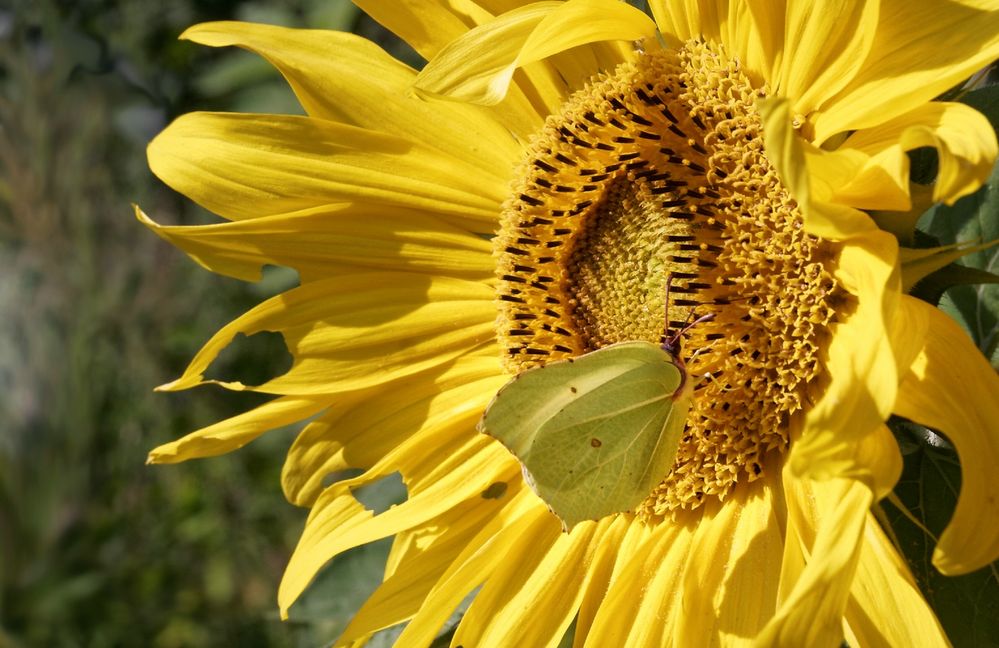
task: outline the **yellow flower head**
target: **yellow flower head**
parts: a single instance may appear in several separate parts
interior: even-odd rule
[[[213,271],[254,280],[265,263],[297,269],[302,285],[267,301],[219,331],[168,390],[202,385],[207,365],[236,335],[278,330],[296,359],[287,373],[259,386],[220,384],[278,396],[256,409],[152,451],[151,462],[171,462],[229,452],[266,431],[311,417],[289,452],[282,483],[290,500],[312,511],[278,594],[283,615],[324,564],[346,549],[394,535],[384,582],[339,639],[346,646],[404,621],[400,646],[428,645],[464,598],[481,585],[455,633],[454,646],[556,646],[574,620],[575,646],[748,644],[775,645],[946,645],[946,639],[899,555],[869,511],[898,481],[901,453],[885,422],[892,412],[946,433],[960,454],[964,481],[954,517],[937,545],[934,562],[943,573],[967,573],[999,557],[999,494],[989,472],[998,462],[999,379],[959,328],[935,309],[909,296],[897,240],[867,214],[914,210],[907,151],[933,146],[940,159],[931,199],[951,203],[981,186],[997,156],[996,137],[985,118],[965,105],[930,101],[999,56],[999,2],[981,0],[781,1],[653,0],[653,19],[618,0],[522,2],[515,0],[356,0],[430,61],[419,74],[355,35],[234,23],[200,24],[184,37],[211,46],[237,45],[265,56],[291,83],[308,116],[193,114],[178,119],[149,146],[150,168],[168,184],[232,222],[202,227],[161,227],[139,212],[141,220]],[[661,339],[664,307],[672,327],[711,314],[684,335],[684,361],[697,383],[673,467],[635,510],[577,524],[568,534],[524,480],[519,462],[498,442],[474,430],[486,406],[510,376],[624,341]],[[398,471],[408,488],[406,502],[374,515],[352,491]],[[323,479],[348,467],[365,472],[329,485]]]

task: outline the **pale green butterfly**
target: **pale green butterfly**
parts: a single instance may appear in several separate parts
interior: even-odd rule
[[[693,325],[712,318],[705,314],[670,337],[667,322],[662,345],[637,340],[617,343],[574,358],[554,362],[522,372],[501,388],[490,403],[478,425],[478,430],[497,439],[519,459],[526,482],[561,521],[564,531],[571,530],[577,523],[631,510],[641,503],[664,478],[671,468],[684,428],[694,389],[679,354],[680,336]],[[671,277],[667,280],[666,301],[668,308]]]

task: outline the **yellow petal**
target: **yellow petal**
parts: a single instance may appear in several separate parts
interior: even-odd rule
[[[518,8],[525,4],[525,0],[471,0],[489,11],[494,15],[499,15]],[[450,2],[454,2],[454,0],[444,0]]]
[[[903,460],[901,451],[895,438],[890,429],[885,425],[881,425],[872,433],[863,437],[856,445],[855,454],[855,463],[866,465],[871,477],[869,484],[873,491],[876,501],[888,496],[897,484],[903,470]]]
[[[465,443],[446,455],[429,457],[426,453],[408,443],[396,449],[371,469],[359,477],[338,482],[324,491],[314,506],[279,587],[278,600],[283,618],[289,608],[324,564],[344,551],[422,524],[483,491],[493,482],[514,479],[516,463],[508,460],[508,452],[483,436],[469,434]],[[404,482],[413,462],[432,461],[438,466],[438,478],[431,487],[376,515],[355,499],[351,491],[397,471],[403,475]]]
[[[603,604],[603,600],[611,584],[616,581],[625,566],[649,537],[652,531],[651,527],[629,515],[618,515],[613,518],[613,523],[607,530],[590,565],[590,570],[583,598],[580,603],[576,621],[573,648],[582,648],[585,644],[594,619]]]
[[[356,0],[355,3],[376,20],[408,43],[429,62],[448,44],[462,37],[471,29],[489,22],[497,15],[520,8],[523,2],[509,2],[505,0],[401,0],[397,2],[385,2],[381,0]],[[498,120],[521,140],[526,141],[541,125],[544,118],[565,94],[565,87],[560,77],[571,78],[579,72],[546,63],[534,63],[516,74],[514,83],[505,97],[492,111]],[[590,68],[587,78],[597,70]]]
[[[722,23],[727,15],[728,7],[731,3],[727,0],[650,0],[649,5],[658,26],[670,46],[677,46],[685,41],[702,37],[709,41],[721,42]]]
[[[486,284],[424,275],[400,273],[361,273],[310,283],[268,300],[221,329],[203,347],[180,378],[158,389],[165,391],[179,390],[210,382],[230,389],[282,394],[327,394],[362,389],[441,365],[493,338],[493,292]],[[238,334],[250,335],[263,331],[281,332],[295,360],[292,368],[285,374],[258,387],[248,387],[238,382],[206,381],[202,377],[212,361]]]
[[[925,317],[914,316],[910,302],[916,299],[904,293],[899,299],[897,312],[892,323],[892,345],[900,380],[921,352],[927,342],[929,333],[929,324]]]
[[[895,413],[944,433],[955,446],[961,465],[961,488],[954,515],[942,535],[934,553],[933,562],[942,573],[963,574],[982,567],[999,557],[999,489],[995,477],[995,468],[999,463],[999,436],[995,423],[999,418],[999,377],[959,325],[937,309],[918,300],[905,298],[901,316],[915,327],[927,327],[928,334],[918,356],[902,379]]]
[[[632,54],[633,48],[629,43],[607,41],[577,47],[555,56],[549,62],[554,72],[566,82],[570,90],[581,88],[594,74],[596,70],[610,70]],[[525,4],[524,0],[473,0],[490,12],[494,17],[519,8]]]
[[[772,80],[774,94],[790,98],[795,115],[807,115],[841,89],[856,75],[872,46],[880,6],[879,2],[857,2],[853,0],[822,0],[818,2],[792,2],[788,3],[785,27],[783,64],[778,77]]]
[[[899,296],[899,278],[896,265],[897,244],[893,236],[880,232],[874,232],[862,238],[854,238],[842,250],[836,274],[837,279],[849,293],[856,296],[856,310],[843,322],[833,325],[826,366],[829,381],[818,402],[807,412],[801,437],[793,443],[789,463],[795,474],[821,478],[847,476],[863,480],[874,490],[882,478],[880,468],[857,455],[857,445],[865,436],[875,433],[891,413],[897,389],[897,372],[891,342],[891,333]]]
[[[895,158],[895,148],[877,149],[856,148],[851,142],[834,151],[808,147],[806,154],[807,169],[812,178],[812,184],[822,184],[827,195],[838,204],[865,210],[880,210],[907,211],[911,206],[909,191],[909,169],[908,156],[902,155],[904,163]]]
[[[333,270],[345,265],[360,269],[409,271],[482,280],[490,279],[493,272],[490,243],[482,238],[425,213],[399,208],[386,208],[360,204],[332,206],[317,213],[273,216],[205,226],[160,226],[136,207],[137,218],[165,240],[183,250],[204,267],[212,271],[249,281],[259,281],[263,265],[276,265],[294,268],[304,283],[339,274]]]
[[[476,497],[471,497],[458,507],[444,514],[439,518],[441,525],[434,520],[424,526],[406,530],[395,535],[385,568],[385,575],[388,577],[405,570],[407,566],[419,560],[421,555],[429,544],[441,539],[458,535],[464,535],[464,541],[455,540],[455,550],[451,554],[452,561],[481,530],[483,525],[473,525],[466,528],[463,524],[450,529],[449,519],[452,523],[466,506],[470,510],[477,507],[490,510],[489,518],[498,513],[529,489],[523,479],[515,479],[508,481],[492,483]],[[422,480],[419,474],[406,485],[411,494],[433,485],[425,478],[430,472],[424,470]],[[438,576],[442,576],[446,570],[442,570]],[[416,482],[423,481],[422,485]]]
[[[880,13],[874,43],[858,74],[834,97],[826,101],[813,119],[815,141],[820,144],[836,133],[867,128],[899,116],[936,97],[999,57],[999,13],[994,0],[957,0],[946,2],[938,0],[892,0],[880,2]]]
[[[785,98],[773,97],[758,102],[757,107],[763,119],[765,147],[767,156],[776,169],[782,181],[801,209],[804,221],[804,229],[811,234],[831,240],[840,240],[871,232],[877,229],[870,217],[858,210],[834,203],[835,186],[823,182],[821,177],[811,175],[806,160],[805,150],[806,144],[796,133],[792,126],[791,101]]]
[[[512,486],[503,497],[488,499],[482,497],[469,499],[420,527],[398,533],[393,546],[393,556],[400,544],[405,544],[404,554],[386,566],[386,579],[357,612],[335,645],[342,645],[409,619],[417,613],[434,585],[448,569],[456,557],[507,503],[513,494]]]
[[[945,647],[950,645],[933,611],[923,597],[905,562],[873,517],[869,514],[864,534],[864,540],[846,611],[846,622],[849,628],[851,646],[904,646]]]
[[[604,529],[611,525],[613,518],[606,518],[599,522],[587,522],[577,525],[570,534],[560,533],[554,520],[548,535],[511,548],[507,558],[491,575],[466,612],[453,638],[454,645],[483,646],[534,646],[556,648],[576,613],[586,582],[596,543],[601,542]]]
[[[329,399],[290,397],[280,397],[249,411],[195,431],[175,441],[160,446],[149,452],[148,463],[160,464],[175,463],[192,459],[221,455],[244,446],[265,432],[309,418],[329,406]]]
[[[680,646],[703,644],[706,638],[719,637],[723,646],[757,636],[775,612],[780,572],[774,567],[780,564],[783,547],[783,535],[777,518],[773,487],[763,479],[751,484],[740,485],[725,502],[713,502],[706,505],[702,519],[697,524],[683,578],[683,609],[676,614],[676,626],[672,636],[673,644]]]
[[[388,3],[383,0],[353,0],[363,11],[407,43],[425,59],[430,60],[446,45],[472,28],[492,18],[492,14],[484,7],[485,3],[472,0],[398,0]]]
[[[761,646],[831,646],[840,644],[843,636],[843,617],[861,550],[872,494],[862,483],[847,479],[801,482],[785,470],[785,485],[788,496],[789,524],[794,526],[804,543],[806,565],[772,619],[756,639],[755,644]]]
[[[908,200],[909,160],[906,152],[922,147],[936,148],[940,166],[933,187],[933,201],[951,203],[974,191],[988,178],[999,149],[994,131],[986,118],[971,107],[958,103],[933,102],[922,105],[902,115],[876,126],[855,132],[838,150],[854,157],[862,155],[863,165],[855,165],[852,180],[848,180],[837,193],[837,200],[858,208],[873,209],[907,210],[911,206]],[[907,199],[903,202],[897,198],[900,190]],[[891,183],[888,188],[883,185],[886,181]]]
[[[498,568],[509,560],[509,556],[523,543],[531,544],[538,538],[550,537],[552,527],[551,514],[538,503],[537,496],[525,488],[492,519],[487,521],[476,536],[453,561],[446,573],[437,582],[417,613],[398,638],[397,646],[428,646],[445,622],[465,597],[485,580]]]
[[[458,158],[481,173],[506,181],[506,172],[520,157],[519,145],[507,129],[502,127],[488,111],[462,104],[432,105],[411,96],[409,90],[416,75],[415,71],[390,56],[369,40],[352,34],[332,31],[295,29],[253,23],[215,22],[198,25],[187,30],[181,37],[209,46],[238,46],[262,55],[285,76],[305,109],[311,116],[405,137]]]
[[[168,185],[215,213],[232,220],[288,213],[330,204],[351,201],[406,207],[480,219],[491,226],[508,191],[504,182],[482,174],[454,158],[404,138],[331,122],[296,116],[206,113],[189,113],[177,119],[152,141],[148,148],[149,168]]]
[[[682,598],[683,591],[682,580],[683,567],[692,549],[693,531],[686,525],[662,524],[652,529],[651,534],[633,554],[625,556],[628,560],[620,574],[612,583],[593,621],[587,637],[587,646],[636,646],[659,645],[670,635],[672,628],[666,624],[675,623],[677,614],[684,604]]]
[[[625,58],[625,50],[616,44],[608,43],[593,43],[577,46],[564,53],[521,66],[513,75],[513,83],[499,105],[527,103],[540,117],[559,111],[561,105],[572,91],[580,88],[594,75],[600,71],[612,69]],[[436,5],[447,5],[446,10],[451,13],[460,15],[463,25],[467,24],[469,28],[489,23],[496,15],[520,10],[523,3],[486,1],[472,3],[467,0],[420,0],[420,4],[429,5],[433,14],[442,11]],[[465,29],[455,30],[449,42],[465,35]],[[427,56],[428,60],[433,60],[439,52],[435,49],[432,56]],[[437,24],[433,24],[431,29],[437,29]],[[396,16],[389,21],[398,21]]]
[[[454,429],[456,438],[472,430],[491,398],[509,377],[502,372],[495,354],[460,358],[455,364],[366,390],[345,395],[322,419],[310,423],[299,435],[290,449],[282,473],[282,485],[288,501],[303,506],[311,505],[319,495],[329,474],[354,468],[369,468],[409,438],[425,430]],[[411,475],[410,492],[418,492],[422,484],[416,475]]]
[[[723,28],[722,42],[726,44],[730,54],[734,54],[743,62],[752,80],[759,86],[766,84],[773,86],[783,60],[785,0],[743,0],[729,3],[729,17]]]
[[[707,41],[723,44],[728,55],[738,59],[751,79],[760,86],[767,82],[772,88],[780,65],[785,28],[784,24],[785,0],[741,0],[734,2],[727,0],[650,0],[649,5],[668,46],[675,47],[690,39],[702,38]]]
[[[370,388],[335,396],[335,406],[308,423],[297,436],[282,467],[281,483],[286,499],[294,505],[306,507],[312,506],[332,477],[340,478],[349,469],[368,469],[411,432],[408,428],[390,437],[393,444],[386,447],[372,439],[372,445],[378,446],[374,452],[360,458],[346,458],[347,452],[356,448],[364,448],[368,445],[358,442],[353,428],[341,429],[338,425],[346,411],[367,412],[363,404],[385,389],[385,384]],[[417,375],[391,382],[391,386],[433,384]],[[329,455],[319,454],[325,450]]]
[[[505,95],[517,68],[546,58],[580,45],[607,40],[646,40],[654,42],[656,32],[654,23],[640,11],[629,5],[615,0],[570,0],[566,2],[537,2],[503,15],[474,29],[442,50],[418,75],[416,87],[419,91],[458,100],[491,105],[500,101]]]
[[[920,147],[931,147],[936,149],[938,154],[938,172],[934,182],[933,200],[953,204],[956,200],[977,190],[989,177],[999,149],[995,132],[986,118],[980,113],[965,104],[934,102],[920,107],[904,115],[893,123],[902,122],[898,127],[904,127],[900,140],[900,146],[905,150],[913,150]],[[856,135],[863,138],[864,130]]]

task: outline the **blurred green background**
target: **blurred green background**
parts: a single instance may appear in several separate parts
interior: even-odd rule
[[[149,449],[258,403],[252,396],[209,389],[179,394],[153,394],[152,387],[175,378],[202,343],[219,327],[263,298],[289,286],[296,277],[274,270],[260,284],[246,284],[209,274],[140,225],[131,212],[132,201],[165,225],[203,223],[214,219],[158,182],[146,167],[145,146],[174,116],[199,109],[257,112],[301,112],[280,76],[260,58],[235,49],[215,50],[176,40],[184,28],[201,21],[231,19],[358,31],[404,58],[413,56],[345,0],[177,0],[161,4],[140,0],[0,0],[0,583],[0,648],[27,646],[321,646],[332,641],[381,576],[387,544],[375,544],[341,557],[295,609],[292,623],[278,621],[275,589],[307,514],[287,504],[279,488],[280,467],[291,436],[277,432],[234,455],[176,466],[144,466]],[[218,372],[247,378],[275,375],[288,361],[282,345],[258,345],[256,338],[214,364]]]

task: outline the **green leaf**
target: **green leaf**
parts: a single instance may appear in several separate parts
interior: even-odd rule
[[[940,271],[963,257],[975,252],[989,249],[993,244],[973,244],[973,242],[964,242],[940,247],[920,248],[899,247],[899,261],[901,266],[902,284],[902,291],[911,294],[915,286],[933,274]],[[978,282],[972,281],[964,281],[944,286],[943,290],[953,285],[962,285]],[[981,271],[987,277],[988,273]]]
[[[978,89],[968,93],[960,98],[960,102],[964,103],[984,114],[995,130],[999,130],[999,85],[993,85]]]
[[[952,643],[957,647],[976,647],[999,646],[999,562],[969,575],[954,577],[943,576],[932,566],[931,559],[936,541],[952,514],[960,487],[960,471],[957,455],[947,441],[930,430],[900,418],[891,418],[889,425],[898,438],[904,455],[903,474],[895,489],[895,495],[919,524],[914,523],[901,511],[890,503],[884,507],[885,515],[924,595],[935,611]],[[935,537],[930,537],[919,525],[929,530]]]
[[[309,627],[313,636],[322,637],[328,646],[344,630],[363,603],[381,583],[392,540],[387,538],[354,548],[336,557],[319,575],[311,587],[292,609],[292,623],[301,627]]]
[[[938,205],[930,209],[919,221],[921,231],[936,237],[942,245],[963,241],[991,242],[999,238],[999,166],[996,166],[983,187],[973,194],[958,201],[952,206]],[[948,289],[940,301],[940,307],[963,326],[995,367],[999,367],[999,285],[991,283],[974,286],[960,285]],[[984,113],[994,127],[999,126],[999,87],[992,86],[970,93],[961,100]],[[958,263],[965,267],[992,273],[999,273],[999,247],[993,247],[963,256]]]
[[[954,287],[981,284],[994,284],[999,283],[999,275],[980,269],[952,263],[930,274],[918,282],[910,292],[911,295],[934,305],[938,305],[947,290]]]

